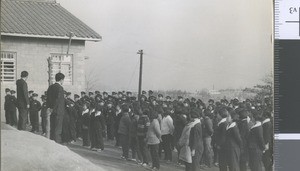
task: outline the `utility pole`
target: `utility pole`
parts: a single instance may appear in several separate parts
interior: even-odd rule
[[[138,100],[140,104],[141,97],[141,93],[142,89],[141,91],[142,87],[142,73],[143,59],[143,50],[140,50],[136,53],[139,54],[140,54],[140,64],[139,79],[139,83],[138,96]]]

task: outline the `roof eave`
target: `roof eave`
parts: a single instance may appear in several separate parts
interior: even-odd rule
[[[43,35],[38,35],[28,34],[12,33],[7,33],[1,32],[1,35],[6,36],[24,37],[36,38],[40,38],[57,39],[69,39],[69,37],[67,36],[59,36]],[[72,37],[72,40],[78,40],[91,41],[98,42],[102,40],[102,37],[98,38],[92,38],[76,37]]]

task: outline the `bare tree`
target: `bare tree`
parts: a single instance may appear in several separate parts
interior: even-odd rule
[[[88,74],[85,74],[85,81],[86,87],[85,85],[86,89],[85,90],[86,92],[93,91],[95,90],[99,83],[99,79],[95,73],[93,68],[92,70],[89,71]]]

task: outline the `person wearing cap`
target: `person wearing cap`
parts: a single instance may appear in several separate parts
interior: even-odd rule
[[[114,128],[116,115],[116,111],[114,107],[113,108],[113,104],[112,101],[108,101],[107,104],[107,108],[105,114],[106,112],[106,120],[105,118],[106,122],[107,134],[107,139],[110,140],[114,140],[115,135],[114,135],[115,133]]]
[[[229,115],[229,113],[227,109],[225,108],[221,108],[219,111],[219,113],[222,118],[218,123],[214,134],[215,140],[215,144],[217,149],[219,160],[219,167],[220,171],[227,171],[227,161],[226,136],[226,128],[228,124],[227,118]]]
[[[11,121],[10,116],[10,111],[9,107],[11,99],[11,93],[9,88],[6,88],[5,91],[5,95],[6,93],[5,98],[4,106],[5,114],[6,124],[10,124],[10,119]]]
[[[171,162],[172,160],[172,148],[171,150],[173,137],[174,129],[173,120],[170,115],[171,115],[171,113],[170,109],[166,109],[163,114],[163,117],[161,122],[161,126],[162,142],[162,148],[164,149],[165,155],[165,159],[167,162]]]
[[[123,153],[121,157],[123,159],[128,160],[129,156],[129,136],[131,124],[131,120],[129,114],[130,110],[129,106],[125,104],[125,105],[122,106],[122,111],[123,113],[120,122],[118,130],[118,132],[120,136],[120,140],[122,148]]]
[[[207,167],[208,166],[210,168],[212,167],[213,161],[213,150],[211,145],[212,143],[213,127],[213,123],[212,121],[213,115],[210,111],[206,109],[203,113],[204,113],[204,117],[202,121],[203,125],[203,143],[204,147],[203,160]]]
[[[90,113],[91,113],[89,109],[90,109],[90,103],[86,101],[83,103],[81,117],[82,115],[82,137],[83,147],[87,147],[87,149],[90,145],[90,138],[89,134],[90,124]]]
[[[265,171],[272,171],[273,169],[273,132],[272,115],[272,111],[266,110],[264,110],[262,121],[263,135],[265,146],[265,152],[263,153],[262,160],[264,165]]]
[[[104,91],[103,93],[103,97],[104,101],[107,101],[108,99],[108,93]]]
[[[154,170],[158,170],[160,169],[159,154],[158,156],[159,145],[162,140],[161,139],[161,134],[160,125],[158,119],[158,115],[156,112],[152,111],[150,111],[150,125],[147,131],[146,137],[146,141],[148,145],[150,150],[150,154],[152,159],[152,169]]]
[[[230,113],[230,115],[228,115],[227,120],[228,124],[226,128],[226,132],[225,147],[227,152],[226,155],[227,161],[227,165],[230,171],[239,171],[240,169],[240,160],[241,148],[242,142],[238,126],[236,122],[238,119],[238,115],[233,109],[229,109]],[[257,171],[259,170],[254,170]]]
[[[11,93],[10,97],[10,101],[9,106],[8,108],[10,112],[9,111],[10,115],[10,125],[12,126],[16,126],[16,128],[18,123],[17,119],[17,115],[16,112],[17,106],[16,91],[12,90],[9,92]]]
[[[247,164],[249,160],[249,155],[247,146],[247,142],[249,134],[249,129],[251,124],[249,116],[249,112],[247,109],[243,109],[238,112],[239,116],[239,122],[237,122],[240,133],[241,138],[242,140],[241,147],[240,164],[240,171],[247,171]]]
[[[92,103],[94,103],[95,99],[94,93],[93,92],[89,92],[89,101]]]
[[[95,93],[95,95],[101,94],[100,91],[96,90]]]
[[[149,117],[149,110],[147,109],[146,108],[143,112],[142,108],[138,113],[139,113],[139,118],[137,124],[137,131],[138,143],[142,158],[142,164],[143,166],[147,166],[149,164],[148,161],[148,155],[147,157],[148,151],[146,143],[146,136],[148,129],[150,125],[150,121],[148,115]]]
[[[34,91],[32,90],[31,89],[28,93],[29,99],[29,103],[31,103],[33,99],[33,97],[32,99]],[[26,123],[28,126],[30,124],[32,127],[31,118],[30,120],[30,115],[28,115]]]
[[[48,112],[51,113],[50,118],[50,139],[53,140],[58,143],[61,143],[62,125],[63,121],[63,117],[65,113],[65,102],[63,85],[64,81],[65,75],[61,73],[57,73],[55,76],[56,83],[49,86],[48,90],[47,91],[47,102]]]
[[[42,131],[42,135],[48,138],[49,138],[50,134],[50,115],[48,115],[47,110],[46,97],[47,96],[43,95],[41,97],[42,102],[41,111],[40,117],[41,115],[41,119],[42,123],[41,121]]]
[[[81,93],[81,98],[84,98],[86,96],[86,92],[82,91],[81,91],[80,95]]]
[[[22,71],[21,74],[21,79],[17,80],[16,84],[17,96],[17,104],[19,113],[18,130],[25,130],[26,128],[26,124],[28,117],[28,111],[30,103],[29,104],[28,87],[26,81],[29,75],[27,71]]]
[[[264,142],[263,131],[262,123],[261,122],[263,118],[261,113],[257,111],[252,111],[255,124],[250,128],[249,136],[248,140],[249,160],[249,166],[251,171],[261,171],[263,170],[262,161],[262,156],[266,149],[267,149]]]
[[[34,132],[35,133],[39,131],[39,116],[38,114],[41,109],[41,103],[37,100],[38,94],[34,93],[33,92],[32,99],[30,102],[30,106],[29,110],[30,114],[30,122],[32,126],[32,128],[31,132]]]
[[[66,114],[70,115],[69,116],[69,125],[70,139],[71,143],[77,142],[76,141],[76,126],[77,112],[76,108],[75,101],[74,102],[71,98],[71,92],[67,92],[66,97],[65,104],[66,102]]]
[[[82,114],[81,116],[83,109],[83,103],[85,103],[81,100],[79,95],[78,94],[74,94],[74,100],[76,112],[77,113],[76,120],[76,138],[80,138],[78,139],[82,140],[82,119],[81,121]]]
[[[91,150],[94,151],[100,152],[104,150],[103,135],[103,131],[105,128],[105,124],[104,120],[105,120],[102,107],[98,105],[91,103],[90,108],[90,127],[89,132],[91,143]]]

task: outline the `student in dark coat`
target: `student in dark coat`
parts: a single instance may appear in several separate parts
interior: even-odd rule
[[[47,130],[45,129],[47,129],[46,125],[47,127],[47,121],[48,123],[47,118],[48,120],[47,113],[47,107],[46,100],[46,96],[42,95],[41,99],[42,99],[41,115],[41,117],[42,123],[41,121],[42,129],[42,135],[46,135]]]
[[[204,149],[203,144],[203,139],[202,126],[201,122],[199,118],[200,117],[198,113],[196,111],[192,111],[190,116],[193,121],[199,120],[199,122],[192,127],[190,131],[189,141],[189,145],[191,150],[192,160],[192,164],[191,171],[196,171],[200,170],[200,161],[201,161]]]
[[[65,76],[61,73],[57,73],[55,76],[56,83],[49,86],[48,90],[47,91],[47,107],[48,107],[51,114],[50,119],[50,139],[53,140],[58,143],[61,143],[62,139],[61,140],[62,128],[63,118],[65,111],[65,105],[64,90],[62,86]]]
[[[253,117],[255,121],[255,123],[251,128],[249,134],[248,142],[249,154],[249,164],[251,171],[262,171],[262,156],[264,149],[265,151],[265,146],[263,136],[263,130],[261,122],[262,118],[261,114],[259,112],[253,111]]]
[[[90,130],[90,113],[89,109],[90,105],[88,102],[84,102],[83,107],[82,118],[81,116],[82,120],[82,134],[83,146],[85,147],[89,147],[90,145],[89,128]]]
[[[76,125],[77,111],[75,107],[75,103],[71,98],[71,93],[69,92],[67,92],[66,97],[66,102],[65,100],[66,106],[66,114],[68,114],[69,118],[69,123],[68,123],[69,125],[68,126],[70,139],[71,143],[75,142],[76,140]]]
[[[103,110],[100,106],[94,106],[92,103],[90,109],[91,110],[90,125],[90,134],[91,146],[91,150],[100,152],[100,151],[104,150],[103,133],[103,128],[105,128],[105,124]]]
[[[127,160],[129,156],[129,136],[130,138],[129,132],[130,134],[131,120],[129,114],[130,110],[128,106],[129,105],[123,105],[122,108],[122,113],[123,111],[122,117],[120,121],[118,132],[120,136],[120,140],[122,147],[123,155],[122,153],[122,158]]]
[[[28,92],[28,87],[26,81],[29,75],[27,71],[22,71],[21,74],[21,79],[17,80],[16,84],[17,88],[17,103],[19,114],[18,129],[21,130],[25,130],[26,128],[26,123],[28,116],[29,101]]]
[[[202,126],[203,128],[203,135],[204,147],[204,151],[203,158],[204,162],[209,168],[212,167],[213,160],[213,156],[212,143],[213,127],[213,123],[211,119],[213,114],[208,110],[205,110],[205,117],[204,117]]]
[[[83,106],[83,102],[80,98],[79,95],[75,94],[74,97],[75,104],[76,114],[77,112],[76,119],[76,138],[78,138],[82,139],[82,120],[81,116],[82,118]]]
[[[5,99],[4,106],[5,114],[6,124],[10,124],[10,119],[11,121],[10,117],[10,113],[9,106],[11,100],[10,96],[11,97],[10,89],[6,88],[5,91],[6,94]]]
[[[148,161],[148,151],[146,141],[146,136],[148,129],[150,125],[150,121],[148,116],[149,114],[149,110],[139,111],[139,118],[137,124],[137,131],[138,143],[142,158],[143,166],[147,166],[149,164]]]
[[[17,121],[16,108],[17,110],[17,100],[15,94],[17,93],[13,90],[10,91],[11,93],[9,107],[8,107],[10,115],[10,125],[13,126],[17,126],[18,122]]]
[[[227,171],[227,160],[226,143],[226,128],[228,124],[227,119],[227,118],[229,115],[229,113],[226,108],[221,108],[219,112],[222,118],[220,122],[219,122],[215,132],[216,142],[215,141],[218,151],[219,163],[219,167],[220,171]]]
[[[31,132],[38,132],[39,130],[39,116],[38,114],[41,109],[41,104],[37,99],[38,96],[35,92],[32,97],[32,101],[30,102],[30,106],[29,110],[30,112],[30,116],[32,128]]]
[[[238,115],[232,110],[230,113],[230,114],[227,119],[228,124],[226,128],[226,145],[227,161],[227,165],[229,169],[229,171],[239,171],[240,169],[240,157],[241,151],[240,153],[242,142],[239,131],[238,127],[235,121],[239,120],[238,119]]]
[[[116,142],[115,146],[118,147],[120,146],[120,136],[118,132],[119,128],[120,121],[122,117],[122,113],[123,114],[120,106],[118,104],[116,107],[116,114],[115,125],[114,123],[115,127],[115,132]]]
[[[271,112],[269,111],[264,111],[263,120],[262,122],[263,132],[264,141],[266,150],[265,151],[263,154],[263,162],[265,169],[265,171],[272,171],[273,169],[273,132],[273,126],[271,118]]]
[[[247,171],[247,164],[249,160],[249,155],[248,151],[247,142],[249,134],[250,127],[251,127],[249,115],[249,111],[245,109],[240,111],[239,112],[239,119],[238,126],[242,141],[241,148],[240,165],[240,171]]]
[[[113,106],[113,105],[112,101],[108,101],[107,104],[106,117],[106,121],[107,135],[107,139],[110,140],[114,140],[115,134],[114,127],[115,127],[114,123],[115,125],[116,112]]]

